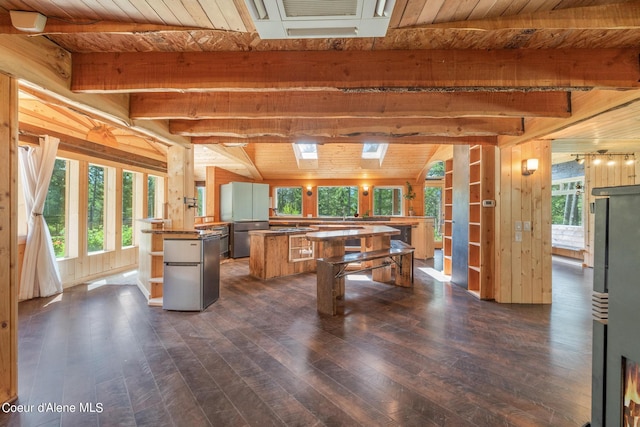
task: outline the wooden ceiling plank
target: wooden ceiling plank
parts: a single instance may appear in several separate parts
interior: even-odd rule
[[[231,90],[334,89],[390,88],[431,89],[486,89],[505,88],[510,89],[611,88],[640,88],[639,78],[638,49],[507,49],[503,50],[443,50],[331,51],[213,52],[81,53],[73,55],[71,90],[75,92],[111,92]]]
[[[129,129],[133,132],[138,132],[166,144],[189,146],[190,140],[169,133],[167,126],[156,121],[133,121],[129,119],[129,97],[121,94],[77,94],[70,91],[69,86],[71,71],[71,55],[48,40],[42,37],[32,38],[15,37],[8,35],[0,35],[0,71],[21,79],[21,88],[29,88],[34,92],[76,110]]]
[[[130,100],[130,118],[139,119],[269,118],[362,117],[474,117],[483,116],[506,117],[568,117],[570,113],[569,95],[565,92],[545,92],[541,91],[523,92],[352,92],[327,91],[285,91],[281,92],[199,92],[177,93],[169,92],[132,94]]]
[[[134,23],[114,21],[105,21],[101,20],[88,23],[81,21],[73,22],[60,20],[53,18],[49,18],[43,31],[39,35],[73,34],[92,33],[111,33],[132,34],[144,32],[152,32],[157,33],[182,31],[202,29],[207,27],[189,26],[180,26],[162,25],[146,23]],[[16,29],[12,24],[8,14],[4,13],[0,15],[0,34],[20,34],[24,35],[24,32]]]
[[[588,92],[580,92],[572,94],[572,114],[570,118],[565,119],[543,118],[532,118],[525,121],[526,133],[520,136],[498,136],[500,148],[506,148],[537,139],[549,139],[547,135],[574,127],[582,126],[589,120],[609,112],[622,109],[632,104],[640,102],[640,91],[627,91],[595,90]]]
[[[240,31],[244,32],[248,30],[245,25],[241,16],[241,11],[238,9],[243,6],[246,11],[246,7],[243,2],[241,7],[237,4],[239,3],[232,0],[216,0],[216,4],[224,17],[227,24],[226,28],[233,31]],[[209,3],[207,2],[203,2],[204,4]]]
[[[228,136],[246,138],[269,136],[282,137],[290,136],[295,137],[306,136],[339,137],[375,135],[388,137],[419,136],[467,136],[520,135],[524,132],[523,121],[518,118],[466,118],[444,119],[421,118],[417,119],[396,118],[386,119],[346,119],[319,118],[315,119],[220,119],[198,120],[174,120],[170,122],[170,132],[185,136]]]
[[[46,128],[35,126],[25,123],[20,123],[20,134],[40,136],[45,135],[53,136],[60,139],[61,149],[67,151],[99,158],[124,164],[153,170],[165,173],[167,172],[167,165],[166,161],[149,158],[133,154],[127,151],[110,147],[83,139],[71,136],[63,133],[59,133]]]
[[[488,31],[495,30],[518,29],[547,29],[580,30],[588,29],[605,30],[638,29],[640,25],[640,4],[636,2],[619,3],[554,10],[546,10],[539,12],[511,15],[481,20],[469,20],[419,25],[403,28],[433,28],[459,29]]]
[[[435,22],[437,16],[439,11],[444,3],[445,0],[434,0],[426,2],[418,18],[417,23],[431,23]]]
[[[335,137],[329,138],[323,137],[303,138],[304,142],[320,144],[361,144],[365,142],[378,143],[401,144],[431,144],[474,145],[478,144],[489,145],[497,145],[498,136],[468,136],[456,137],[422,136],[419,137],[409,136],[394,138],[374,135],[363,137]],[[291,137],[267,137],[251,138],[248,142],[246,138],[210,136],[212,137],[192,137],[192,144],[212,144],[239,143],[248,143],[246,142],[261,144],[267,143],[272,144],[290,144],[297,141]]]
[[[249,156],[243,149],[242,147],[226,147],[222,145],[212,145],[207,148],[214,152],[222,155],[232,160],[234,160],[240,163],[247,168],[252,178],[258,181],[262,181],[263,177],[253,161]]]

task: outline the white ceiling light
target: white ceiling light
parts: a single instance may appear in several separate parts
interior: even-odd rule
[[[10,10],[10,17],[12,25],[17,29],[26,32],[42,32],[46,26],[47,17],[37,12]]]
[[[245,0],[261,39],[314,38],[359,37],[385,37],[395,0]]]

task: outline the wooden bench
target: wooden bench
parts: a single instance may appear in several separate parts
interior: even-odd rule
[[[401,241],[392,240],[390,248],[364,252],[348,253],[344,255],[317,259],[317,308],[320,313],[335,315],[337,311],[337,300],[344,297],[344,280],[340,280],[347,275],[380,268],[386,268],[395,263],[396,269],[394,282],[396,286],[409,287],[413,285],[413,258],[414,248]],[[354,270],[347,270],[347,266],[353,263],[361,263],[361,267]]]

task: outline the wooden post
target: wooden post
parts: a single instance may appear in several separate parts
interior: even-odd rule
[[[179,146],[173,146],[168,149],[167,161],[168,175],[168,190],[167,201],[168,205],[167,216],[172,222],[172,228],[177,229],[194,229],[195,208],[191,208],[184,202],[184,198],[195,198],[194,164],[193,149],[189,149]]]
[[[0,99],[5,101],[0,104],[0,182],[0,338],[0,403],[12,401],[17,398],[17,298],[18,293],[17,264],[17,175],[18,103],[18,84],[17,80],[0,73]]]

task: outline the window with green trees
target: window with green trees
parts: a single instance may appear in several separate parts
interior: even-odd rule
[[[302,215],[302,187],[278,187],[276,190],[276,210],[279,215]]]
[[[66,223],[67,215],[67,191],[68,161],[63,159],[58,158],[55,162],[50,184],[45,202],[43,214],[48,226],[54,248],[55,256],[59,258],[67,256],[67,227]]]
[[[105,247],[104,228],[106,203],[105,202],[105,185],[106,171],[104,167],[90,164],[88,168],[88,196],[87,225],[88,253],[92,252],[103,251]]]
[[[561,180],[552,181],[552,198],[551,202],[552,224],[563,225],[570,225],[581,226],[583,223],[583,199],[584,177],[580,177]]]
[[[434,240],[438,241],[442,240],[441,228],[442,218],[442,203],[443,191],[441,186],[425,186],[424,193],[424,200],[425,204],[424,208],[425,216],[434,217]]]
[[[358,187],[352,186],[328,186],[324,187],[318,187],[318,216],[344,217],[353,216],[358,212]]]
[[[134,198],[134,192],[136,175],[132,172],[124,171],[122,173],[122,228],[121,232],[122,240],[122,247],[133,246],[134,242],[133,232],[134,226],[133,222],[134,210],[133,206]]]
[[[442,234],[441,227],[443,223],[443,180],[445,173],[445,165],[443,161],[438,161],[431,166],[426,176],[426,184],[424,190],[424,216],[434,217],[434,241],[442,241]]]
[[[156,188],[158,180],[156,176],[149,175],[147,181],[148,186],[147,197],[147,218],[156,218]]]
[[[204,185],[196,185],[197,208],[197,216],[205,216],[206,214],[206,185],[202,184]]]
[[[375,187],[373,190],[373,215],[388,216],[397,216],[402,215],[402,194],[403,190],[402,187]]]

